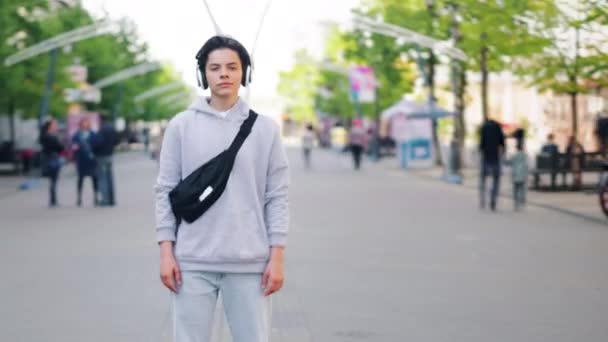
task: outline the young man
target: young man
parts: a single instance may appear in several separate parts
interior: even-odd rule
[[[172,119],[165,132],[160,157],[160,167],[156,187],[156,207],[157,237],[160,247],[160,273],[163,284],[173,292],[174,338],[176,342],[195,341],[209,341],[218,292],[222,293],[227,320],[235,342],[268,342],[268,316],[264,298],[281,289],[284,280],[283,267],[283,254],[288,228],[288,166],[277,125],[270,118],[258,116],[252,130],[239,151],[227,185],[220,198],[199,218],[190,224],[182,220],[178,227],[170,205],[168,194],[181,180],[229,146],[249,113],[249,107],[238,95],[239,88],[249,82],[250,58],[245,48],[235,39],[216,35],[206,42],[197,55],[198,66],[203,87],[211,89],[211,98],[198,98],[189,108]]]

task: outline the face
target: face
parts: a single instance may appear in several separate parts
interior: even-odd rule
[[[213,96],[224,97],[228,97],[237,95],[242,77],[242,66],[238,54],[234,51],[230,49],[220,49],[212,51],[209,55],[205,69],[205,73],[208,84]]]
[[[84,120],[82,120],[80,124],[80,129],[84,131],[90,130],[91,126],[91,124],[90,120],[86,119]]]
[[[56,133],[58,130],[58,125],[56,121],[54,120],[52,120],[49,125],[48,132],[52,134]]]

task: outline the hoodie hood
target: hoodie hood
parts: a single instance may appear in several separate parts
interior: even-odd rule
[[[242,122],[248,117],[249,111],[249,106],[240,96],[234,106],[228,110],[225,117],[221,115],[219,111],[211,107],[209,103],[211,97],[200,96],[192,103],[188,109],[198,113],[201,113],[207,115],[211,115],[223,120],[226,120],[236,122]]]

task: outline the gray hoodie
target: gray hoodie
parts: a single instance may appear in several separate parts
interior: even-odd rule
[[[241,99],[226,113],[220,113],[209,106],[207,98],[200,97],[186,111],[178,114],[169,123],[164,135],[160,157],[160,168],[156,186],[156,219],[157,241],[175,241],[175,255],[182,270],[195,270],[215,272],[250,273],[262,272],[268,263],[270,246],[285,246],[289,220],[288,199],[288,163],[282,144],[278,125],[268,117],[259,115],[250,134],[239,151],[225,191],[215,204],[198,219],[191,224],[183,221],[176,230],[176,221],[171,209],[168,194],[182,179],[229,146],[237,133],[242,122],[248,117],[249,106]]]

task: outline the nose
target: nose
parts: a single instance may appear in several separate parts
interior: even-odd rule
[[[224,67],[225,68],[221,68],[221,71],[220,78],[224,79],[228,78],[229,72],[228,74],[228,69]]]

